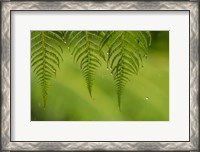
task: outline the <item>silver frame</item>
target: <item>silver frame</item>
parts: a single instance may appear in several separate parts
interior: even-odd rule
[[[175,150],[199,151],[199,108],[198,104],[199,84],[199,58],[198,60],[199,52],[199,2],[191,1],[164,2],[164,1],[160,2],[128,1],[124,1],[93,2],[78,2],[74,1],[56,2],[22,2],[16,1],[12,2],[3,0],[1,3],[1,9],[2,13],[1,20],[1,50],[2,48],[1,57],[1,91],[2,95],[1,112],[1,144],[2,150],[71,150],[155,150],[153,151],[160,150],[166,151],[169,150],[177,151]],[[10,122],[10,96],[11,92],[10,83],[11,78],[10,71],[10,46],[11,40],[10,33],[11,11],[18,10],[185,10],[190,11],[190,141],[188,142],[117,142],[46,142],[15,142],[11,141]]]

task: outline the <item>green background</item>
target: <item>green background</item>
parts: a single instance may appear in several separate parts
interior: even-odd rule
[[[93,97],[91,98],[86,87],[85,80],[78,65],[73,62],[73,58],[68,51],[65,51],[64,56],[64,62],[61,63],[60,68],[57,72],[56,78],[51,81],[49,91],[46,108],[43,107],[43,103],[41,89],[37,82],[35,75],[31,72],[31,120],[34,121],[110,121],[169,121],[169,31],[156,31],[152,32],[152,44],[150,47],[147,59],[144,59],[144,67],[139,70],[139,74],[132,77],[131,81],[127,83],[122,95],[121,106],[121,111],[119,111],[115,84],[109,70],[108,71],[105,64],[97,71],[93,89]]]

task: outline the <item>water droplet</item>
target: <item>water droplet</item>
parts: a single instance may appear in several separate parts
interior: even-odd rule
[[[63,42],[66,44],[66,41]]]
[[[69,47],[68,48],[69,50]]]
[[[145,97],[145,100],[149,100],[149,97]]]
[[[108,51],[107,54],[108,55],[109,55]]]

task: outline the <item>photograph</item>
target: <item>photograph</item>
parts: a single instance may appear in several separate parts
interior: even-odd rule
[[[154,2],[140,1],[105,1],[101,2],[89,1],[26,1],[4,1],[0,1],[1,9],[1,81],[2,89],[0,151],[108,151],[199,151],[199,82],[199,29],[200,3],[196,1],[189,2],[183,1],[158,1]]]
[[[169,121],[169,31],[63,31],[30,31],[31,55],[31,121]]]

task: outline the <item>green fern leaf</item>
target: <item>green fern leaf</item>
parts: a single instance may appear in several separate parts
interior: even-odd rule
[[[123,90],[126,84],[129,80],[131,76],[138,73],[140,67],[143,66],[143,57],[147,57],[148,52],[148,48],[151,43],[151,36],[150,32],[146,32],[134,31],[130,32],[120,31],[108,31],[110,32],[105,32],[104,38],[102,40],[100,46],[102,49],[106,44],[108,47],[108,52],[107,65],[110,69],[117,87],[118,105],[120,109],[121,100],[121,96],[123,92]]]
[[[62,44],[63,40],[61,32],[47,31],[32,31],[31,34],[31,63],[33,71],[35,74],[42,89],[42,94],[43,98],[44,106],[46,106],[46,103],[48,94],[49,82],[56,74],[57,68],[59,68],[60,62],[62,59]]]
[[[101,58],[105,59],[105,56],[103,52],[101,51],[100,50],[100,46],[101,36],[99,36],[99,32],[87,31],[73,31],[69,32],[66,32],[65,35],[65,39],[67,39],[68,47],[70,51],[73,56],[74,61],[79,63],[84,77],[85,77],[86,83],[90,96],[92,96],[92,87],[94,82],[95,74],[95,73],[97,70],[101,65]]]

